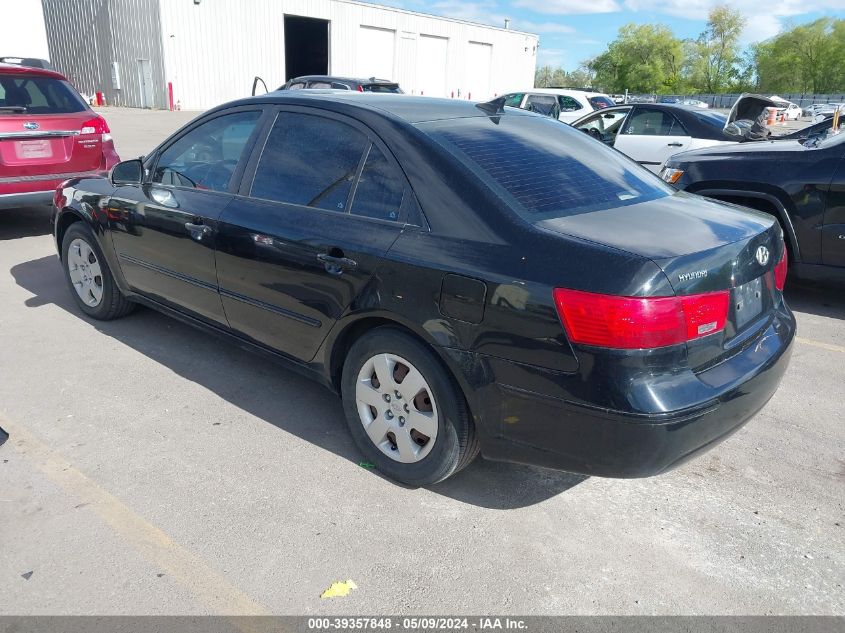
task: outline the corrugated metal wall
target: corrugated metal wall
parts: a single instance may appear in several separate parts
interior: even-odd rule
[[[164,108],[168,106],[163,60],[159,6],[158,0],[42,0],[51,61],[58,70],[66,75],[82,94],[92,95],[98,91],[104,91],[108,104],[139,108],[144,105],[139,74],[139,60],[149,60],[152,81],[151,92],[153,107]],[[113,61],[118,63],[119,82],[113,81]]]
[[[472,94],[472,99],[483,100],[505,92],[533,86],[538,40],[534,35],[345,0],[219,0],[160,0],[161,21],[165,63],[165,80],[173,82],[175,100],[185,109],[202,109],[249,94],[254,76],[261,76],[272,89],[285,82],[284,33],[284,15],[289,14],[330,20],[330,73],[343,76],[366,77],[381,74],[385,68],[393,68],[392,79],[400,81],[405,92],[435,96],[466,95],[475,86],[487,94]],[[442,73],[427,67],[431,61],[418,51],[421,36],[437,36],[445,48],[445,68]],[[470,42],[489,45],[489,63],[484,57],[487,68],[476,68],[470,62]],[[362,33],[374,32],[364,26],[381,29],[379,38],[361,38]],[[374,70],[367,61],[387,56]]]

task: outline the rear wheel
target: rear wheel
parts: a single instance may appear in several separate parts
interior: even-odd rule
[[[62,240],[62,259],[66,279],[77,304],[83,312],[96,319],[109,320],[118,318],[127,314],[133,309],[135,304],[126,299],[119,290],[91,230],[81,222],[76,222],[69,227]]]
[[[429,348],[406,334],[394,328],[380,328],[365,335],[355,343],[347,356],[342,375],[342,395],[347,422],[354,440],[366,458],[388,477],[416,486],[432,484],[447,478],[471,462],[478,452],[478,445],[465,399],[452,378]]]

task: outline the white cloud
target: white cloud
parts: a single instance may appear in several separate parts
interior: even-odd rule
[[[424,11],[431,14],[496,26],[504,28],[504,21],[507,16],[500,13],[498,5],[494,2],[483,0],[475,2],[462,2],[458,0],[440,0],[426,5]]]
[[[565,24],[554,22],[542,22],[540,23],[515,19],[512,22],[512,28],[522,31],[533,33],[547,34],[558,33],[573,33],[577,30],[573,27]]]
[[[565,50],[557,49],[546,49],[541,46],[538,51],[537,62],[537,67],[550,66],[554,68],[563,66],[567,56],[567,52]]]
[[[604,13],[614,12],[620,10],[620,6],[616,0],[514,0],[513,6],[525,8],[538,13],[549,14],[581,14]]]

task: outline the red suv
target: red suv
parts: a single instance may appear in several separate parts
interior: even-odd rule
[[[75,176],[104,174],[120,160],[115,150],[108,125],[102,117],[93,112],[64,76],[56,72],[40,68],[0,64],[0,209],[50,203],[58,183]]]

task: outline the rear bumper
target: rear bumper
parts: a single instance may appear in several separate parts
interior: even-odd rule
[[[523,463],[597,476],[627,478],[657,475],[673,468],[722,441],[752,418],[774,394],[788,365],[795,331],[794,317],[784,308],[755,343],[729,360],[694,377],[705,385],[713,386],[711,398],[687,407],[659,413],[623,412],[576,403],[496,380],[496,363],[487,364],[485,371],[494,381],[479,391],[476,404],[481,412],[479,430],[482,454],[488,459]]]
[[[44,191],[35,191],[19,193],[0,194],[0,209],[10,209],[36,206],[51,205],[54,189],[49,189]]]

